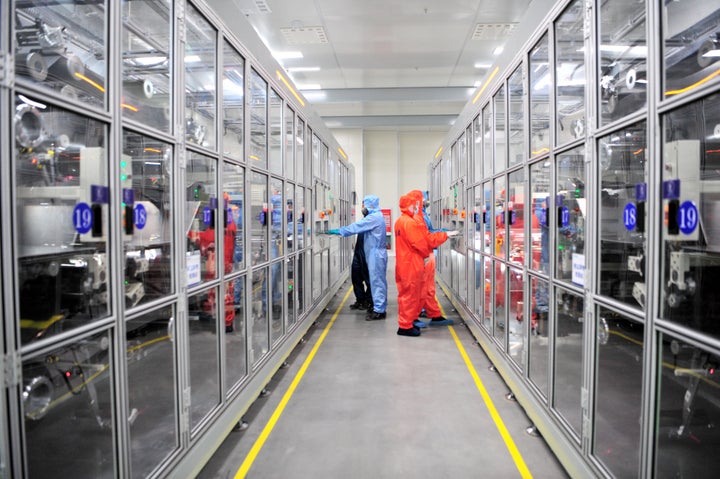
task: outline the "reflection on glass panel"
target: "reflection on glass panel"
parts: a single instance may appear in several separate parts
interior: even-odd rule
[[[644,345],[643,341],[644,325],[605,308],[599,308],[597,318],[597,334],[596,338],[597,358],[595,397],[595,411],[593,453],[616,477],[639,477],[642,401],[642,378]]]
[[[580,435],[582,420],[581,393],[583,383],[583,322],[584,302],[583,297],[558,288],[555,295],[555,323],[554,392],[554,406],[568,422],[576,434]]]
[[[271,221],[270,228],[270,259],[278,258],[284,254],[284,245],[285,237],[282,226],[283,224],[283,215],[285,211],[283,204],[283,184],[281,179],[271,178],[270,183],[271,194],[270,211],[270,217]]]
[[[548,333],[549,329],[548,321],[549,301],[549,283],[531,276],[530,284],[532,305],[531,310],[531,332],[529,348],[529,375],[530,379],[535,386],[537,386],[545,398],[548,394],[548,377],[549,355]]]
[[[285,169],[285,177],[291,180],[295,180],[295,147],[295,113],[287,104],[284,111],[285,119],[284,117],[285,127],[282,140],[284,145]],[[298,181],[300,181],[301,177],[298,177]]]
[[[525,240],[524,227],[525,191],[524,170],[517,170],[509,175],[508,190],[508,200],[505,218],[509,225],[509,261],[520,265],[524,264]]]
[[[483,136],[480,115],[473,120],[473,156],[474,160],[473,169],[474,172],[473,177],[473,182],[477,182],[483,179],[483,171],[482,167],[483,163]]]
[[[142,315],[127,322],[127,362],[130,438],[132,478],[147,477],[153,469],[167,458],[179,444],[178,423],[176,400],[174,346],[175,331],[174,312],[171,306]]]
[[[483,256],[483,287],[484,291],[483,312],[481,316],[481,324],[488,332],[492,331],[492,322],[494,310],[493,289],[493,266],[491,258],[488,256]]]
[[[309,257],[307,252],[300,252],[297,257],[297,274],[293,273],[293,284],[297,297],[297,311],[298,317],[304,313],[307,303],[306,299],[307,291],[306,284],[304,279],[309,280],[311,279],[310,275],[305,274],[307,270],[307,258]]]
[[[287,294],[287,317],[288,329],[296,322],[299,310],[297,302],[298,296],[298,290],[295,272],[298,272],[298,280],[302,276],[300,271],[298,269],[298,259],[301,255],[298,258],[294,256],[286,260]]]
[[[251,246],[252,264],[255,265],[268,260],[268,236],[267,219],[268,211],[267,188],[267,176],[262,174],[252,172],[251,179],[251,208],[249,221],[251,221]]]
[[[93,2],[23,2],[15,10],[15,72],[19,76],[60,93],[63,97],[76,99],[100,108],[105,105],[105,83],[107,72],[107,8],[103,1]]]
[[[244,132],[244,60],[226,40],[224,45],[222,89],[223,93],[222,119],[223,123],[223,150],[226,155],[239,159],[244,158],[243,152]]]
[[[312,297],[313,301],[319,298],[323,288],[322,283],[323,278],[322,271],[322,250],[317,251],[313,250],[312,267],[313,284],[312,285]]]
[[[558,155],[556,162],[556,198],[557,220],[556,253],[556,275],[558,279],[568,280],[580,286],[584,285],[585,265],[584,241],[587,206],[585,192],[585,174],[584,147],[579,147]]]
[[[295,209],[293,212],[293,221],[295,224],[292,228],[296,235],[293,242],[298,244],[296,247],[298,251],[306,246],[304,241],[305,235],[305,228],[306,214],[305,201],[306,197],[304,188],[298,186],[296,193],[296,204]],[[308,229],[307,233],[309,233]]]
[[[219,347],[217,329],[218,314],[224,314],[227,325],[228,313],[234,314],[232,307],[232,296],[226,293],[224,307],[218,309],[217,288],[188,297],[188,348],[187,362],[190,372],[191,399],[190,404],[190,423],[191,431],[212,410],[220,403],[219,377]]]
[[[475,297],[474,301],[475,303],[473,311],[480,317],[482,317],[484,293],[483,268],[482,270],[483,258],[480,252],[476,252],[474,255],[474,293]]]
[[[509,166],[520,164],[525,160],[526,156],[525,148],[526,136],[525,122],[524,99],[524,83],[523,79],[524,67],[520,66],[515,71],[508,80],[509,111],[508,126]]]
[[[282,134],[283,128],[282,118],[283,108],[282,98],[271,87],[269,99],[269,119],[268,123],[269,127],[269,168],[271,172],[278,174],[283,174],[283,138]]]
[[[171,246],[173,213],[171,209],[172,201],[172,151],[169,145],[154,139],[128,131],[123,131],[123,161],[132,166],[132,173],[126,176],[131,179],[132,184],[131,188],[123,185],[123,231],[125,263],[125,300],[127,308],[170,294],[172,290],[172,250]],[[189,218],[184,218],[184,229],[189,230]]]
[[[47,352],[41,356],[22,360],[22,394],[26,451],[29,477],[62,477],[85,478],[112,477],[114,472],[112,404],[112,379],[109,371],[112,339],[110,334],[105,332]]]
[[[325,165],[321,163],[320,148],[320,139],[314,134],[308,134],[312,138],[311,147],[312,169],[312,175],[319,178],[326,179],[324,172],[324,167]]]
[[[269,350],[268,314],[267,295],[267,283],[268,267],[253,270],[251,289],[251,310],[252,316],[249,320],[248,325],[248,334],[250,337],[251,346],[250,353],[250,364],[254,367],[258,362]]]
[[[249,161],[252,166],[262,168],[267,168],[267,148],[268,144],[267,121],[267,84],[259,74],[254,70],[252,70],[250,80],[250,140]]]
[[[226,294],[230,293],[232,296],[232,306],[233,312],[231,317],[226,305],[225,340],[225,363],[226,379],[228,390],[244,378],[247,373],[245,329],[244,325],[245,321],[245,286],[246,276],[241,276],[225,283]],[[228,324],[228,319],[232,320]]]
[[[483,205],[482,218],[485,237],[483,241],[484,246],[482,250],[485,254],[493,254],[494,248],[494,243],[492,239],[492,226],[494,219],[492,212],[494,207],[492,203],[492,182],[486,182],[483,186]]]
[[[186,11],[185,34],[186,39],[184,63],[185,67],[185,141],[212,149],[216,148],[216,56],[217,32],[196,9],[189,5]]]
[[[227,211],[227,216],[228,223],[226,227],[225,248],[225,263],[226,273],[238,271],[245,267],[244,250],[244,193],[245,171],[243,167],[226,162],[223,163],[223,190],[224,206]],[[231,268],[228,268],[228,251],[229,244],[233,245],[231,261],[232,263]],[[232,233],[228,237],[228,231]]]
[[[600,90],[598,94],[601,101],[600,110],[600,124],[604,125],[643,108],[646,103],[647,71],[647,46],[645,12],[645,3],[610,0],[601,5],[599,15],[599,47],[600,59],[598,85]],[[688,8],[684,1],[683,7]]]
[[[297,171],[297,180],[306,184],[310,184],[309,176],[309,172],[306,172],[305,163],[305,122],[298,117],[296,123],[294,143],[295,141],[295,163]]]
[[[531,156],[541,155],[548,152],[550,144],[549,115],[550,76],[551,72],[549,64],[548,38],[546,33],[530,53],[530,62],[529,66],[530,76],[529,94],[530,98],[530,151]]]
[[[482,137],[483,147],[482,163],[483,165],[483,178],[489,178],[493,173],[493,146],[492,127],[493,123],[492,108],[490,104],[488,104],[482,109],[483,133]]]
[[[601,196],[600,217],[600,293],[634,306],[645,307],[645,273],[647,174],[645,121],[604,137],[599,140],[600,192]]]
[[[585,79],[584,35],[585,17],[583,7],[584,3],[580,0],[573,0],[564,11],[555,23],[555,55],[556,109],[557,121],[556,125],[557,145],[585,137]]]
[[[493,263],[494,269],[493,294],[492,306],[494,310],[494,336],[501,344],[501,348],[505,350],[505,339],[507,326],[508,308],[506,292],[507,284],[507,269],[505,264],[494,259]]]
[[[287,247],[287,252],[294,252],[296,245],[296,230],[297,226],[296,221],[299,219],[294,216],[296,212],[294,208],[295,202],[295,186],[291,183],[285,183],[285,210],[286,230],[285,239]]]
[[[185,225],[188,239],[186,252],[187,272],[187,285],[190,287],[217,277],[217,266],[218,256],[216,252],[217,239],[216,234],[216,225],[218,214],[222,218],[222,211],[218,207],[216,176],[216,163],[214,159],[190,152],[188,156],[186,174],[186,196]],[[235,235],[226,228],[225,248],[230,248],[230,255],[225,256],[226,266],[231,268],[232,249]]]
[[[122,74],[123,85],[122,100],[122,113],[125,118],[134,120],[166,133],[170,130],[172,86],[173,79],[171,66],[173,62],[172,53],[173,29],[172,2],[168,0],[158,0],[151,2],[122,1],[122,19],[123,23],[122,36],[123,61]]]
[[[720,383],[717,370],[720,358],[715,354],[667,335],[660,334],[658,344],[660,349],[658,369],[659,373],[657,399],[658,408],[655,435],[656,440],[654,454],[655,460],[653,477],[665,479],[681,477],[714,478],[720,465],[720,456],[718,452],[718,434],[717,425],[720,421]]]
[[[484,220],[485,205],[483,199],[483,193],[482,186],[480,185],[474,187],[474,206],[472,222],[474,231],[474,236],[471,244],[469,245],[477,251],[484,251],[486,236],[485,231],[486,223]]]
[[[508,268],[509,301],[507,305],[508,311],[508,352],[513,359],[518,365],[522,365],[522,360],[527,342],[527,335],[528,329],[524,319],[524,282],[522,270],[515,268]]]
[[[494,172],[502,172],[507,166],[507,147],[506,124],[505,97],[505,87],[503,84],[493,98],[494,108]]]
[[[532,212],[531,231],[531,256],[528,266],[533,269],[549,275],[549,225],[551,220],[550,199],[550,161],[542,160],[530,166],[531,208]]]
[[[283,302],[283,279],[284,275],[283,270],[283,266],[286,260],[280,260],[271,264],[270,269],[271,280],[270,283],[271,305],[271,344],[275,344],[277,340],[281,338],[283,333],[283,319],[284,315]]]
[[[717,293],[717,286],[720,281],[720,138],[718,125],[720,121],[720,95],[716,94],[666,114],[663,119],[664,136],[663,153],[663,204],[665,215],[662,227],[663,237],[663,291],[661,307],[663,317],[716,337],[720,337],[720,297]]]
[[[14,163],[16,186],[17,255],[20,329],[23,344],[68,330],[109,315],[110,311],[107,295],[109,271],[107,253],[109,195],[108,190],[108,160],[106,154],[106,129],[103,124],[64,110],[56,109],[21,96],[16,100]],[[129,188],[129,180],[124,183]]]
[[[714,0],[687,0],[683,2],[667,2],[661,11],[663,28],[664,51],[665,97],[671,96],[690,91],[698,85],[716,75],[720,58],[720,39],[717,34],[720,29],[720,10]]]
[[[501,177],[494,180],[494,188],[495,196],[493,208],[494,208],[494,253],[498,258],[505,258],[508,247],[507,236],[507,231],[508,227],[506,219],[507,215],[507,202],[506,181],[505,177]]]

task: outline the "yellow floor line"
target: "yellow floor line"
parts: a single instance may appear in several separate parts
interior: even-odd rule
[[[509,451],[522,478],[533,478],[506,427],[486,389],[452,326],[448,326],[449,331],[453,337],[457,347],[460,352],[471,375],[499,432],[503,439],[508,450]],[[440,306],[443,316],[446,316],[441,304]]]
[[[342,309],[352,290],[350,287],[334,314],[296,375],[285,394],[273,413],[270,419],[257,439],[234,477],[236,479],[244,478],[248,472],[256,458],[280,417],[290,399],[313,359],[320,346],[324,340],[337,317]]]

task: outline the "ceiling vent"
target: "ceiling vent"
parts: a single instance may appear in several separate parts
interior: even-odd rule
[[[243,15],[264,14],[268,14],[272,13],[269,5],[266,0],[235,0]]]
[[[281,28],[280,30],[286,41],[290,45],[322,44],[328,43],[326,32],[322,26],[314,26],[309,27],[289,27]]]
[[[507,38],[515,29],[518,23],[506,23],[486,24],[478,23],[476,26],[472,36],[472,40],[493,40]]]

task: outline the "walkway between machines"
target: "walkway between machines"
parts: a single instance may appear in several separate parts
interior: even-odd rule
[[[268,387],[273,392],[269,397],[259,399],[248,412],[250,427],[242,432],[232,432],[201,473],[200,478],[234,477],[277,478],[502,478],[518,477],[561,478],[567,476],[542,439],[526,435],[524,429],[531,424],[518,404],[504,400],[506,387],[497,373],[488,371],[489,361],[447,301],[441,301],[445,312],[456,321],[455,326],[426,327],[418,338],[396,336],[397,297],[393,281],[388,292],[391,302],[386,320],[367,322],[364,314],[348,309],[349,284],[342,288],[307,337],[307,341],[291,355],[289,368],[278,373]]]

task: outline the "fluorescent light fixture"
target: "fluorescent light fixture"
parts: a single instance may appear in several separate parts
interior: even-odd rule
[[[498,46],[500,47],[496,47],[492,52],[493,56],[497,56],[501,54],[503,52],[504,48],[503,46]]]
[[[302,52],[298,51],[283,51],[285,52],[277,51],[273,51],[272,54],[274,58],[278,60],[295,59],[299,59],[303,58]]]
[[[143,66],[160,64],[166,61],[168,59],[163,56],[146,56],[148,57],[139,56],[132,59],[135,63]]]
[[[231,95],[235,96],[244,97],[244,91],[243,86],[236,83],[228,78],[223,78],[223,91],[225,92],[225,96]]]
[[[720,57],[720,49],[713,49],[703,54],[702,56],[707,58],[716,57]]]
[[[491,64],[489,63],[483,63],[479,62],[474,64],[474,68],[479,69],[486,69],[491,67]]]
[[[288,73],[305,72],[313,72],[320,71],[321,68],[318,66],[307,66],[305,67],[287,67],[286,70]]]
[[[327,92],[319,90],[307,90],[302,93],[308,101],[313,102],[319,102],[327,100]]]
[[[185,63],[196,63],[201,61],[201,57],[198,55],[186,55],[184,58]]]

